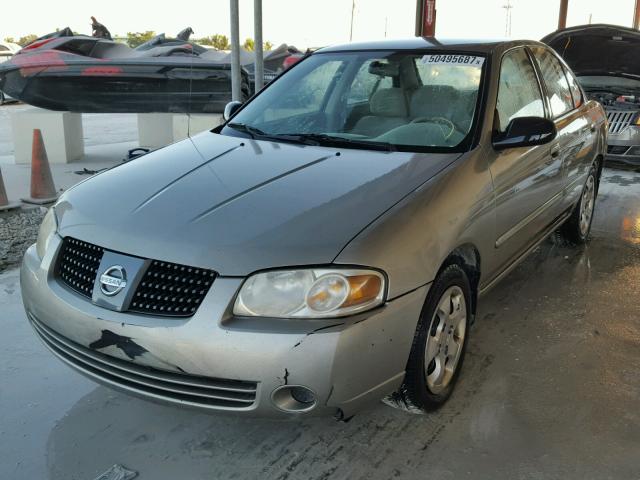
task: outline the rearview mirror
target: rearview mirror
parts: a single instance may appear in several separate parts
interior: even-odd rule
[[[227,103],[224,109],[223,114],[223,119],[225,122],[229,120],[238,110],[242,105],[242,102],[238,101],[232,101],[228,103]]]
[[[540,145],[548,143],[554,139],[557,133],[554,122],[548,119],[540,117],[521,117],[512,119],[507,127],[505,132],[499,132],[494,135],[493,142],[494,149],[499,150],[511,148]]]
[[[397,77],[400,73],[399,68],[399,64],[395,63],[384,62],[377,60],[373,60],[370,64],[368,68],[369,73],[375,75],[383,77]]]

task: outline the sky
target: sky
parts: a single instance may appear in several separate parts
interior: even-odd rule
[[[133,0],[110,0],[98,2],[83,0],[30,0],[28,8],[19,8],[19,3],[12,3],[10,8],[3,8],[0,17],[0,38],[21,36],[33,33],[39,36],[67,26],[78,32],[90,34],[90,15],[96,16],[115,35],[124,35],[128,32],[152,30],[173,35],[187,26],[193,27],[195,38],[220,33],[229,36],[229,0],[191,0],[184,2]],[[556,28],[559,0],[437,0],[437,36],[455,38],[505,38],[506,9],[502,7],[511,1],[511,38],[539,39]],[[275,44],[288,43],[301,48],[323,46],[349,42],[352,0],[263,0],[263,38]],[[355,0],[353,41],[387,38],[406,38],[414,35],[416,0]],[[631,26],[635,0],[569,0],[568,26],[589,23],[610,23]],[[253,36],[253,0],[240,0],[240,41]]]

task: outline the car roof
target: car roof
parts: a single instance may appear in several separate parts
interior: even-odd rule
[[[342,52],[347,51],[380,50],[416,50],[431,49],[441,51],[462,51],[484,53],[492,53],[498,51],[502,51],[515,46],[526,45],[536,45],[541,43],[533,40],[514,40],[498,39],[494,40],[480,39],[456,39],[425,37],[416,37],[412,38],[397,40],[385,40],[365,42],[360,42],[331,46],[320,49],[316,53]]]

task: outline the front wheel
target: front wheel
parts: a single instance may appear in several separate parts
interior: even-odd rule
[[[387,402],[413,412],[423,412],[437,409],[448,399],[452,392],[464,359],[471,315],[471,288],[466,274],[462,268],[455,264],[447,267],[438,275],[431,288],[416,330],[403,385]]]
[[[598,187],[597,174],[596,166],[592,166],[585,182],[580,199],[574,210],[568,220],[564,223],[560,229],[560,233],[568,240],[577,244],[587,243],[590,233]]]

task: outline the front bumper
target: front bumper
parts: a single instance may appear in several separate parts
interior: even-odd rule
[[[614,134],[610,133],[607,142],[607,153],[604,160],[609,163],[624,164],[634,166],[640,166],[640,128],[633,126],[628,126],[619,132]]]
[[[194,316],[186,319],[173,319],[112,311],[98,306],[62,285],[53,277],[51,265],[62,240],[55,235],[41,263],[33,245],[25,254],[21,272],[22,296],[29,320],[43,342],[55,355],[80,372],[98,382],[119,390],[155,401],[210,411],[225,411],[261,416],[285,416],[289,414],[277,406],[271,395],[282,385],[303,385],[315,393],[316,403],[305,415],[334,415],[349,417],[368,404],[395,390],[401,384],[417,321],[429,287],[422,287],[361,316],[325,321],[285,321],[281,320],[245,321],[231,317],[229,307],[243,279],[218,277]]]

